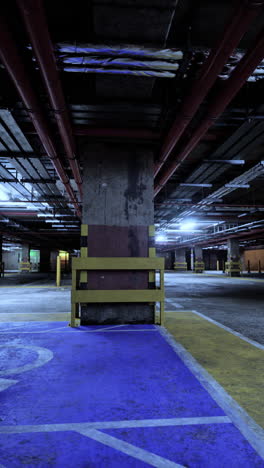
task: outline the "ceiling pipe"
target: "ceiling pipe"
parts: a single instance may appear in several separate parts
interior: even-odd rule
[[[125,128],[103,127],[97,127],[85,125],[73,125],[73,134],[77,136],[86,136],[104,138],[122,138],[144,140],[158,140],[162,136],[159,132],[146,129],[142,128]],[[35,134],[36,132],[32,125],[27,122],[21,122],[20,126],[24,134]],[[206,139],[215,139],[215,136],[209,134]]]
[[[200,141],[208,130],[214,123],[217,118],[222,114],[225,109],[235,96],[251,74],[262,60],[264,56],[264,28],[257,38],[254,45],[247,52],[243,57],[221,90],[214,99],[210,102],[205,115],[201,122],[193,133],[188,142],[177,156],[177,158],[172,161],[159,179],[155,186],[154,193],[156,196],[165,184],[178,168]]]
[[[19,0],[18,5],[33,47],[34,51],[48,95],[55,117],[59,131],[72,172],[81,196],[82,196],[82,181],[79,164],[76,155],[77,151],[71,123],[64,96],[57,66],[56,58],[54,53],[53,46],[49,32],[42,0]]]
[[[61,161],[58,156],[57,152],[51,133],[44,115],[41,109],[40,103],[36,94],[30,85],[31,78],[26,69],[20,54],[17,49],[15,42],[7,27],[6,22],[1,16],[0,19],[0,58],[11,78],[16,88],[18,93],[24,104],[47,154],[52,161],[54,167],[70,198],[76,210],[78,216],[81,217],[81,213],[77,198],[71,186],[70,181],[64,169]]]
[[[192,119],[222,70],[228,59],[237,46],[264,3],[264,1],[247,0],[242,2],[236,2],[237,7],[234,12],[231,20],[227,25],[223,35],[211,51],[207,59],[202,66],[199,75],[188,92],[173,124],[163,144],[159,158],[155,166],[154,173],[155,178],[170,155],[188,125]]]

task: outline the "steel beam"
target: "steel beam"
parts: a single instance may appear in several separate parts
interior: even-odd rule
[[[216,45],[212,50],[202,67],[198,77],[193,84],[186,97],[168,134],[162,147],[160,156],[155,167],[154,175],[157,176],[161,168],[172,152],[184,131],[192,119],[222,70],[228,59],[239,43],[241,39],[247,31],[251,23],[258,13],[264,2],[262,1],[247,0],[242,2],[236,2],[238,5],[234,12],[231,20],[227,26],[222,37],[221,37]]]
[[[264,29],[262,29],[255,42],[251,48],[247,52],[238,64],[236,68],[230,77],[225,83],[218,95],[210,102],[205,115],[201,122],[192,134],[188,142],[182,150],[170,164],[161,176],[156,184],[154,192],[156,196],[161,189],[182,163],[189,155],[216,120],[223,112],[227,106],[232,100],[249,77],[257,67],[264,57]]]

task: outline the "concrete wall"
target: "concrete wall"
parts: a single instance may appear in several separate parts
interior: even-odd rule
[[[264,249],[258,249],[254,250],[245,250],[243,254],[243,257],[244,269],[247,269],[248,261],[250,261],[250,269],[253,270],[258,271],[259,267],[259,260],[261,263],[261,268],[263,272],[264,270]]]
[[[5,264],[5,270],[19,270],[19,262],[21,259],[21,250],[17,249],[18,250],[10,251],[3,251],[3,256],[2,254],[3,260],[2,260]]]

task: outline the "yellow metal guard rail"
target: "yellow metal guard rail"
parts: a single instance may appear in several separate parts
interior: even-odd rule
[[[31,263],[29,262],[20,262],[19,266],[20,268],[20,272],[25,271],[29,272],[30,270],[31,272]]]
[[[187,272],[187,262],[179,262],[175,261],[174,264],[174,270],[186,270]]]
[[[203,261],[195,261],[194,265],[194,269],[195,273],[203,273],[205,268],[205,265]]]
[[[228,273],[241,273],[241,263],[238,261],[230,261],[225,263],[225,272]]]
[[[72,289],[71,300],[72,306],[70,326],[75,327],[80,325],[80,304],[91,303],[154,303],[160,302],[160,311],[158,323],[164,324],[164,258],[150,257],[140,257],[104,258],[86,257],[72,258]],[[80,280],[83,276],[84,272],[86,276],[88,270],[143,270],[148,271],[151,276],[155,278],[155,272],[159,270],[160,278],[160,284],[158,288],[154,289],[134,290],[136,289],[126,290],[87,290],[79,289]],[[76,274],[80,271],[80,275]]]

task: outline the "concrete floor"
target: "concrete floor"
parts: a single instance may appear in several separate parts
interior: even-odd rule
[[[166,298],[166,307],[167,311],[180,310],[195,310],[214,319],[249,338],[264,344],[264,280],[243,278],[229,278],[222,275],[211,276],[207,275],[197,275],[190,273],[181,273],[167,272],[165,276]],[[61,288],[55,288],[55,278],[48,275],[40,274],[23,275],[17,274],[0,279],[0,292],[1,296],[0,307],[0,320],[7,321],[8,317],[6,314],[12,314],[12,320],[16,320],[16,314],[35,314],[37,320],[37,314],[41,314],[40,321],[48,317],[42,314],[68,314],[62,319],[67,320],[70,312],[70,278],[63,279]]]
[[[165,282],[167,303],[166,308],[171,311],[176,310],[195,310],[203,314],[260,343],[264,344],[264,280],[252,278],[230,278],[223,275],[217,275],[213,276],[205,275],[197,275],[190,273],[176,273],[173,272],[165,274]]]

